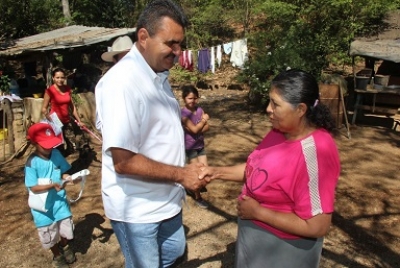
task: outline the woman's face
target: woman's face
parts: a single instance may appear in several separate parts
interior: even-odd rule
[[[194,93],[189,93],[184,99],[185,105],[186,107],[191,108],[195,107],[197,103],[198,99],[198,95],[197,97]]]
[[[53,83],[60,87],[60,86],[64,86],[65,82],[65,74],[62,72],[56,72],[53,77]]]
[[[266,110],[268,114],[270,121],[274,128],[284,133],[289,133],[294,131],[298,128],[300,124],[301,114],[298,107],[294,107],[288,102],[281,97],[278,90],[272,88],[269,93],[270,101],[268,106]]]

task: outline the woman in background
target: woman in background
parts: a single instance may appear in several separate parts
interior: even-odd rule
[[[46,120],[52,121],[50,116],[52,113],[56,113],[58,118],[62,122],[64,126],[62,127],[63,135],[67,147],[65,150],[63,144],[57,148],[63,153],[64,157],[74,151],[74,146],[71,141],[67,137],[67,132],[73,131],[73,127],[71,123],[71,113],[74,120],[76,120],[77,125],[81,127],[85,125],[80,119],[75,106],[72,100],[72,90],[66,83],[66,77],[65,72],[62,68],[57,68],[52,71],[53,84],[45,91],[44,98],[42,106],[42,111],[43,115],[48,119]]]

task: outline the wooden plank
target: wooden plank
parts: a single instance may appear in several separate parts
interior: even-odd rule
[[[391,107],[375,106],[375,107],[372,105],[357,105],[356,109],[360,109],[372,111],[375,113],[389,114],[391,115],[398,114],[400,109]]]

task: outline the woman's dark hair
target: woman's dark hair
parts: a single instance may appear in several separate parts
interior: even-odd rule
[[[198,98],[199,98],[199,94],[197,89],[194,86],[190,85],[186,85],[181,87],[182,93],[182,98],[184,99],[191,93],[192,93]]]
[[[304,71],[296,69],[290,69],[292,70],[283,71],[274,78],[271,83],[271,87],[278,91],[282,98],[294,107],[301,103],[306,104],[307,110],[305,115],[307,120],[316,127],[323,128],[330,132],[334,132],[335,128],[335,122],[328,107],[320,102],[319,97],[319,87],[315,78],[310,74]]]
[[[52,77],[54,77],[57,72],[61,72],[65,75],[66,74],[64,69],[58,67],[56,68],[52,71]]]
[[[136,29],[136,34],[140,28],[145,28],[148,32],[150,36],[155,35],[158,29],[160,20],[165,17],[167,17],[171,19],[184,28],[186,28],[188,24],[188,21],[182,9],[178,4],[171,0],[154,0],[149,2],[140,15],[137,22]]]

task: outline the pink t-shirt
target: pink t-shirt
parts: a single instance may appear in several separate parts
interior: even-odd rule
[[[248,157],[246,168],[246,182],[241,193],[254,198],[264,207],[283,212],[294,213],[304,220],[322,213],[332,213],[334,209],[335,189],[340,173],[340,162],[337,147],[330,133],[323,129],[318,129],[308,136],[300,140],[292,141],[287,141],[283,133],[276,130],[270,131],[256,149]],[[260,221],[254,221],[254,223],[270,231],[279,237],[287,239],[296,239],[300,237],[298,236],[283,232]]]

